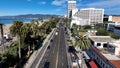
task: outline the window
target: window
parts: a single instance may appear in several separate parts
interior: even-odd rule
[[[97,43],[97,46],[101,46],[101,43]]]

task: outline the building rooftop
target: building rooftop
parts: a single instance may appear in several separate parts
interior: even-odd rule
[[[115,42],[114,40],[112,44],[117,47],[120,48],[120,40],[116,40]]]
[[[101,51],[99,51],[104,57],[110,61],[110,63],[112,63],[116,68],[120,68],[120,55],[118,56],[119,55],[115,55],[115,50],[114,47],[110,47],[109,49],[108,47],[106,48],[106,47],[101,50],[99,49]],[[115,47],[115,48],[118,47],[116,48],[120,47],[119,44],[120,46],[120,40],[116,41],[112,41],[114,42],[112,43]]]
[[[89,36],[90,39],[95,42],[112,42],[114,40],[109,36]]]
[[[120,68],[120,60],[110,60],[110,62],[114,65],[115,65],[116,68]]]
[[[120,62],[120,58],[114,55],[110,54],[102,54],[109,60],[119,60]]]
[[[102,53],[98,49],[92,46],[92,49],[95,50],[96,53],[104,60],[104,62],[110,63],[109,64],[112,64],[113,66],[117,66],[112,63],[112,62],[110,62],[110,60]],[[112,58],[111,56],[108,56]],[[114,58],[114,57],[113,58]]]
[[[105,9],[99,8],[82,8],[79,10],[103,10]]]

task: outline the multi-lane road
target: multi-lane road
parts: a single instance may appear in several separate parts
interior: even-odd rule
[[[52,39],[50,44],[45,54],[38,67],[41,68],[68,68],[67,53],[65,39],[65,32],[63,23],[60,23],[58,28],[57,29],[58,34],[53,36],[53,39]]]

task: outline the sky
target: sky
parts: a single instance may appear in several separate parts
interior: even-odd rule
[[[67,1],[69,0],[0,0],[0,16],[13,15],[29,14],[50,14],[63,15],[67,13]],[[78,9],[83,8],[101,8],[105,9],[105,14],[111,14],[120,15],[120,1],[118,0],[77,0],[77,7]]]

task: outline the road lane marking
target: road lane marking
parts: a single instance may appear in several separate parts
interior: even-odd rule
[[[58,59],[59,55],[58,57],[59,51],[59,43],[58,45],[58,49],[57,53],[56,64],[56,68],[58,67]]]
[[[54,52],[56,45],[57,47],[57,43],[55,43],[53,50],[52,54],[53,53],[54,54],[55,50]],[[55,41],[57,42],[59,41]],[[56,37],[56,39],[57,39],[57,38]]]
[[[63,57],[62,55],[62,59],[63,61]]]
[[[58,67],[58,51],[57,53],[56,64],[56,68]]]
[[[58,68],[58,62],[59,60],[58,59],[59,55],[58,57],[59,53],[59,49],[60,39],[61,31],[59,31],[59,35],[58,42],[58,48],[56,61],[56,68]]]
[[[63,61],[62,63],[62,67],[64,65]]]
[[[57,45],[54,45],[53,52],[54,55],[55,46]]]

